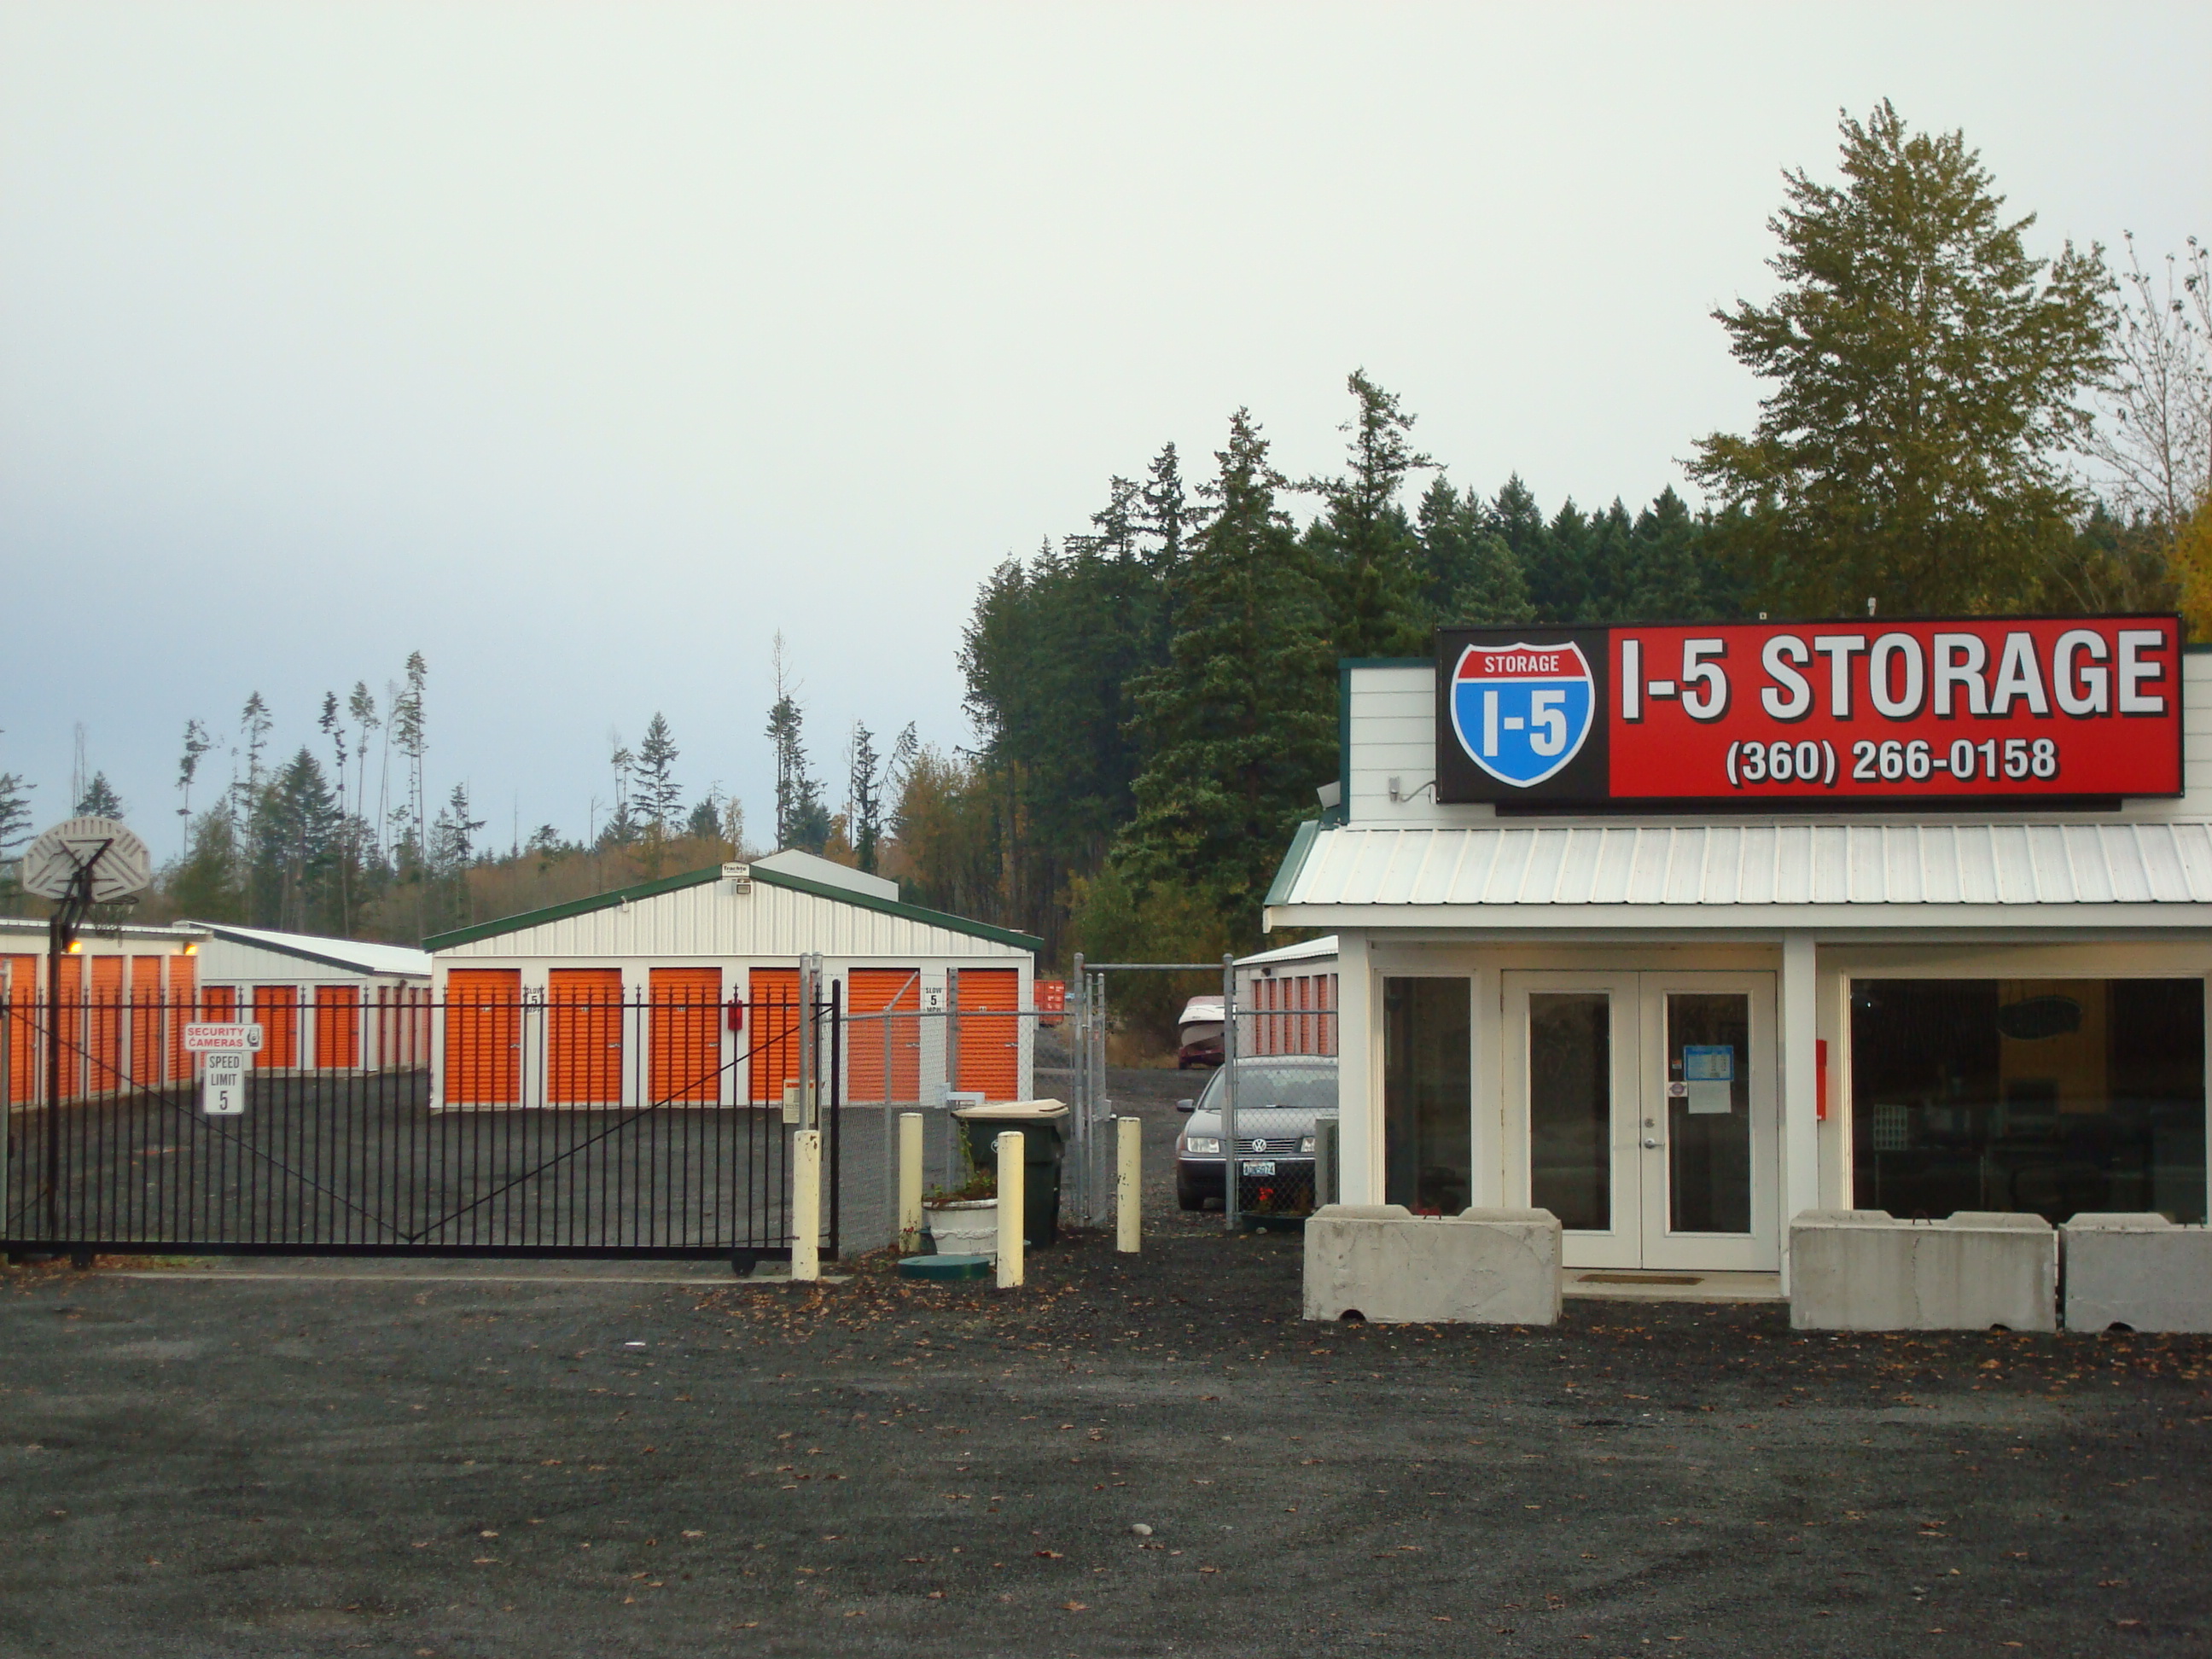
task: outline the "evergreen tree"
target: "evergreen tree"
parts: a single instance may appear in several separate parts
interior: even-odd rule
[[[1462,495],[1440,472],[1424,495],[1415,514],[1416,532],[1420,545],[1421,601],[1426,621],[1431,626],[1464,620],[1457,613],[1460,593],[1475,581],[1479,560],[1476,544],[1491,533],[1482,502],[1471,490]]]
[[[234,811],[250,817],[262,789],[262,754],[273,722],[261,694],[255,689],[241,710],[240,727],[247,768],[242,781],[234,774],[232,793]],[[237,752],[234,750],[234,769]]]
[[[169,901],[179,919],[242,924],[249,919],[244,890],[247,876],[239,842],[237,817],[226,807],[220,806],[200,814],[191,822],[185,852],[165,873],[165,885]]]
[[[1398,400],[1356,369],[1346,382],[1358,405],[1355,417],[1341,429],[1351,434],[1348,470],[1334,479],[1312,481],[1306,487],[1323,496],[1326,507],[1313,532],[1334,651],[1339,657],[1388,657],[1419,653],[1429,644],[1422,603],[1421,548],[1398,498],[1408,473],[1435,464],[1412,448],[1408,434],[1416,417],[1401,412]]]
[[[829,811],[821,799],[820,786],[811,775],[803,739],[804,713],[787,668],[783,638],[780,632],[775,636],[772,657],[773,699],[766,730],[774,747],[776,771],[775,801],[777,848],[797,848],[819,852],[830,832]]]
[[[1538,619],[1547,623],[1565,624],[1601,621],[1602,617],[1593,614],[1594,586],[1589,563],[1591,536],[1589,526],[1571,499],[1565,501],[1548,525],[1540,524],[1529,547],[1516,546]]]
[[[318,759],[304,746],[269,780],[250,817],[252,856],[252,910],[256,919],[289,931],[329,933],[343,925],[337,885],[338,832],[343,815]]]
[[[656,710],[640,744],[631,770],[636,784],[635,809],[658,835],[665,835],[681,811],[681,791],[673,776],[673,767],[680,754],[664,715]]]
[[[21,774],[0,772],[0,896],[12,897],[18,890],[15,855],[29,836],[31,808],[29,796],[35,786],[27,783]]]
[[[721,838],[726,802],[717,784],[711,785],[707,793],[695,803],[684,823],[684,833],[690,837],[704,840]]]
[[[877,868],[884,806],[882,789],[881,761],[873,746],[872,735],[864,723],[855,721],[853,732],[848,773],[848,799],[846,817],[850,842],[861,870],[872,874]]]
[[[1445,621],[1471,626],[1507,626],[1533,622],[1535,615],[1519,560],[1503,537],[1490,532],[1474,539],[1468,556],[1465,576],[1454,596]]]
[[[102,773],[97,771],[74,806],[74,816],[121,820],[125,815],[125,804]]]
[[[1669,487],[1637,517],[1621,580],[1621,593],[1614,611],[1616,620],[1626,622],[1698,620],[1719,614],[1698,552],[1698,527],[1680,497]]]
[[[1785,174],[1787,204],[1770,223],[1783,246],[1771,264],[1783,287],[1771,303],[1717,313],[1738,360],[1775,385],[1749,437],[1717,433],[1699,441],[1691,477],[1745,516],[1738,556],[1750,560],[1774,607],[1809,614],[1859,611],[1871,595],[1885,614],[2014,610],[2032,600],[2036,574],[2066,539],[2077,503],[2062,465],[2089,425],[2081,396],[2100,380],[2110,355],[2110,281],[2099,248],[2033,259],[2021,241],[2033,216],[2007,222],[1987,173],[1960,134],[1913,135],[1887,100],[1865,122],[1842,120],[1844,185],[1819,185],[1801,170]]]
[[[206,726],[197,719],[188,719],[184,734],[177,783],[180,801],[177,814],[189,822],[191,815],[191,791],[201,759],[214,745],[214,741]]]
[[[1168,665],[1141,678],[1135,696],[1148,758],[1133,787],[1138,811],[1115,846],[1115,860],[1139,889],[1188,887],[1244,937],[1256,931],[1255,907],[1297,823],[1310,814],[1314,788],[1334,770],[1332,659],[1320,627],[1320,594],[1275,493],[1285,484],[1267,462],[1268,446],[1245,410],[1232,417],[1228,447],[1218,454],[1219,477],[1206,488],[1213,512],[1182,574],[1177,628]]]

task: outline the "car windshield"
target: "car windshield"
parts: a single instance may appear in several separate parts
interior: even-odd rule
[[[1237,1068],[1238,1107],[1240,1110],[1275,1107],[1314,1110],[1331,1110],[1337,1106],[1338,1077],[1334,1066],[1288,1066],[1256,1061],[1240,1061]],[[1197,1104],[1200,1111],[1220,1110],[1226,1073],[1216,1072],[1206,1085]]]

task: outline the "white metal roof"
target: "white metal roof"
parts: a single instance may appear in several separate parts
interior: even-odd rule
[[[1388,830],[1337,827],[1304,836],[1270,896],[1270,918],[1279,922],[1320,921],[1316,910],[1424,908],[1496,915],[1596,907],[1645,907],[1669,912],[1736,908],[1886,910],[1901,907],[2050,911],[2073,907],[2212,905],[2212,825],[2205,823],[1981,823],[1958,824],[1784,823],[1529,826]]]
[[[1333,959],[1340,954],[1339,939],[1331,934],[1237,958],[1237,968],[1275,965],[1321,959]]]
[[[773,871],[880,899],[896,902],[901,897],[897,881],[876,876],[799,849],[784,849],[751,861],[753,869]]]
[[[271,951],[369,975],[428,979],[432,971],[432,960],[426,951],[404,946],[240,927],[225,923],[195,922],[189,924],[216,939],[237,945]]]

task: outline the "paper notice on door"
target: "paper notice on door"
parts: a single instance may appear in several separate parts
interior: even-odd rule
[[[1728,1115],[1733,1110],[1734,1045],[1683,1045],[1681,1065],[1687,1097],[1686,1112],[1691,1115]]]
[[[1731,1082],[1692,1081],[1686,1085],[1687,1100],[1686,1112],[1690,1115],[1729,1115],[1733,1109],[1733,1090]]]

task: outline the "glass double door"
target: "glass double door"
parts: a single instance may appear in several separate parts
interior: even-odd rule
[[[1771,1271],[1778,1266],[1778,1145],[1774,1035],[1774,975],[1765,973],[1577,973],[1528,971],[1504,975],[1509,1157],[1526,1178],[1525,1201],[1558,1214],[1565,1228],[1565,1265],[1572,1267]]]

